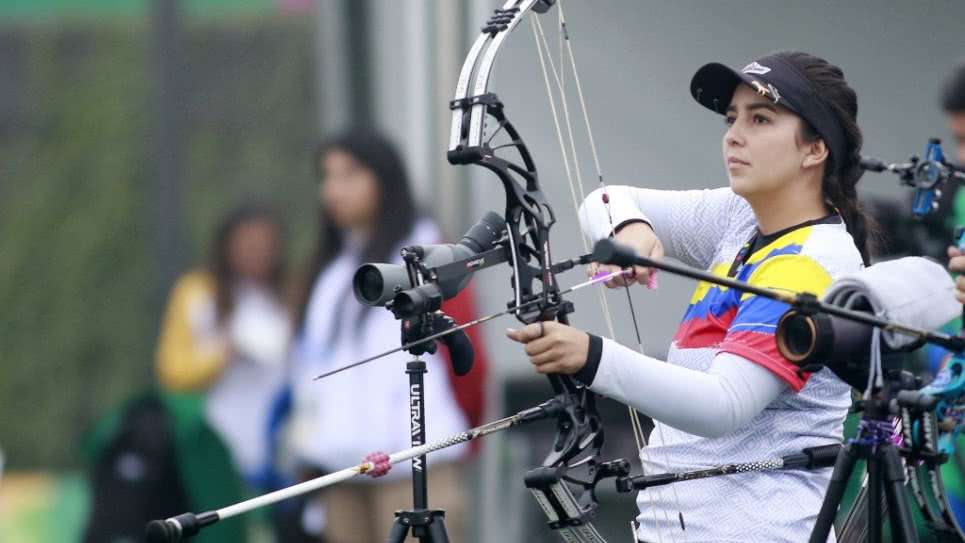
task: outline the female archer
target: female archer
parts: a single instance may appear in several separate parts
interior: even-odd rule
[[[778,52],[759,58],[739,71],[714,63],[701,67],[691,81],[691,94],[700,104],[725,117],[727,127],[721,142],[730,187],[710,190],[664,191],[625,186],[608,188],[611,221],[599,190],[588,197],[579,212],[584,231],[595,240],[612,235],[644,256],[673,259],[762,287],[822,294],[834,278],[869,264],[868,221],[857,203],[855,187],[862,173],[858,160],[863,137],[856,123],[857,100],[839,68],[822,59],[802,52]],[[804,375],[778,353],[774,332],[786,304],[700,282],[669,348],[667,364],[613,342],[553,321],[508,331],[508,337],[522,344],[537,372],[572,374],[592,390],[632,406],[655,419],[657,427],[641,454],[645,473],[699,469],[715,465],[778,457],[810,447],[840,442],[851,389],[827,369]],[[671,492],[643,491],[638,496],[638,539],[725,542],[807,540],[830,478],[830,470],[763,472],[689,481]],[[639,267],[606,283],[613,288],[632,282],[646,284],[651,270]],[[591,265],[589,273],[619,271],[609,266]],[[685,531],[677,521],[677,510],[686,516]]]

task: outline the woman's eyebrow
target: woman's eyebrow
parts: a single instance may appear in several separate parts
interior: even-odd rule
[[[749,104],[744,107],[747,111],[753,111],[759,109],[766,109],[775,113],[779,112],[778,111],[777,107],[770,102],[764,101],[754,102]],[[737,113],[737,107],[733,105],[729,105],[725,113]]]
[[[762,101],[760,102],[755,102],[748,105],[746,109],[752,111],[759,109],[766,109],[771,111],[777,114],[778,110],[771,102]]]

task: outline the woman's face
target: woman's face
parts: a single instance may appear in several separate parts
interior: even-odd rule
[[[785,108],[777,106],[768,98],[759,94],[746,84],[740,84],[734,94],[726,115],[727,129],[722,140],[722,151],[732,190],[746,199],[768,195],[787,187],[793,180],[801,175],[806,149],[801,143],[802,121],[796,114]]]
[[[228,264],[235,277],[259,283],[266,283],[269,279],[279,257],[279,232],[277,226],[270,220],[266,218],[254,218],[241,223],[233,229],[228,240],[228,246],[227,250]]]
[[[331,149],[321,159],[321,168],[322,176],[320,190],[321,203],[325,213],[339,228],[358,229],[367,229],[374,223],[378,213],[380,190],[379,184],[374,173],[348,153],[339,149]]]

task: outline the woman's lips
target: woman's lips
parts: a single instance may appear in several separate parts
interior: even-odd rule
[[[734,171],[744,167],[748,167],[750,164],[747,162],[737,158],[733,157],[728,157],[726,160],[726,168],[730,171]]]

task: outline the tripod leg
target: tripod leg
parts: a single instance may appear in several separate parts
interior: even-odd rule
[[[434,515],[431,523],[428,527],[428,543],[449,543],[449,541],[444,522],[444,515]]]
[[[833,470],[830,483],[812,532],[809,543],[826,543],[833,526],[837,510],[858,457],[855,445],[849,444],[843,447],[839,453]]]
[[[408,533],[408,528],[402,524],[399,516],[396,516],[395,521],[394,521],[387,540],[387,543],[404,543],[406,537]]]
[[[900,543],[919,543],[912,516],[904,490],[905,476],[904,471],[898,451],[891,445],[880,447],[877,453],[880,459],[880,466],[881,472],[880,479],[887,497],[889,512],[889,521],[893,537]]]
[[[882,503],[884,486],[882,474],[883,467],[877,454],[868,457],[866,468],[868,476],[868,494],[869,498],[867,503],[868,513],[868,541],[874,543],[880,543],[882,540],[882,528],[883,518],[882,511],[879,505]]]

